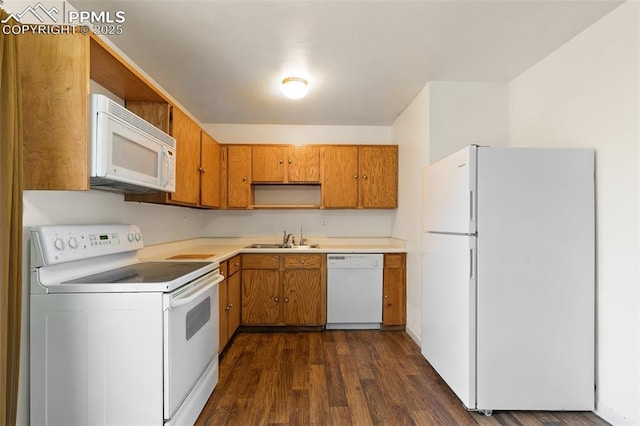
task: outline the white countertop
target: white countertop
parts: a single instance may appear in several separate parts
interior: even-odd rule
[[[190,255],[204,256],[193,260],[217,262],[222,261],[240,253],[395,253],[406,252],[404,240],[392,238],[335,238],[309,237],[308,244],[318,244],[319,248],[306,248],[302,249],[292,248],[269,249],[263,248],[247,248],[247,246],[256,243],[266,244],[271,243],[282,243],[282,237],[252,237],[230,238],[210,238],[206,237],[147,246],[138,252],[138,256],[141,261],[166,260],[171,257]]]

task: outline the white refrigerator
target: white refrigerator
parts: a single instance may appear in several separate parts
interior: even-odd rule
[[[594,410],[595,256],[594,158],[593,150],[504,148],[470,146],[425,168],[423,174],[423,230],[422,353],[468,409],[489,412],[493,410]]]

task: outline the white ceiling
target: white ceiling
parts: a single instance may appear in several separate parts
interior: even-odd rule
[[[70,0],[78,10],[123,10],[126,16],[122,34],[109,38],[200,121],[210,123],[389,125],[428,81],[510,81],[620,4],[616,0],[552,1],[533,0],[469,1],[446,0],[426,1],[328,1],[250,1],[236,0],[216,1]],[[310,83],[309,96],[297,101],[286,99],[279,93],[279,82],[288,74],[302,74]]]

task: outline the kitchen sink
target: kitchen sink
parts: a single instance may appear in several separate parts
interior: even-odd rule
[[[244,248],[261,249],[293,249],[291,250],[304,249],[319,248],[319,244],[297,245],[288,245],[269,243],[255,243],[247,246]]]

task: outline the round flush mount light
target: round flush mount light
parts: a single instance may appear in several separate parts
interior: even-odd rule
[[[300,77],[287,77],[282,80],[282,84],[281,89],[285,96],[291,99],[299,99],[305,96],[308,92],[308,81]]]

